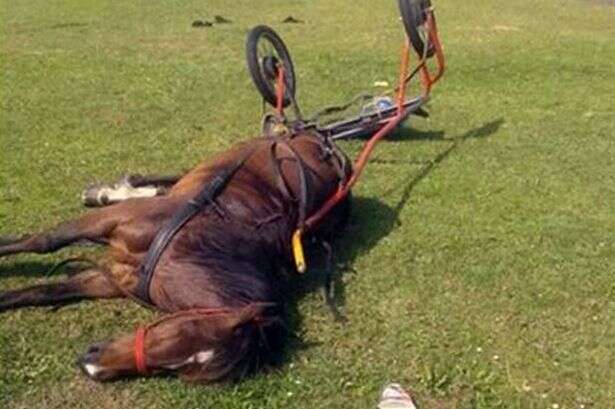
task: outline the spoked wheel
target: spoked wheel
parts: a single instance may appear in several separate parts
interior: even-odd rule
[[[262,25],[256,27],[251,30],[247,38],[246,49],[248,67],[253,81],[255,85],[265,100],[274,107],[277,105],[276,86],[280,67],[284,67],[285,89],[286,89],[283,100],[283,107],[290,105],[295,95],[295,74],[293,64],[288,51],[284,43],[275,31],[267,26]]]
[[[431,5],[431,0],[399,0],[399,7],[406,32],[414,49],[421,58],[424,54],[428,59],[435,54],[435,47],[432,43],[428,41],[428,33],[426,29],[427,14]]]

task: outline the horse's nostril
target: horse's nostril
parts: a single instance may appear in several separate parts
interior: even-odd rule
[[[95,344],[90,346],[89,346],[86,352],[87,356],[88,355],[98,354],[100,352],[101,348],[99,344]]]
[[[89,346],[87,348],[81,360],[83,362],[97,362],[99,359],[102,352],[104,348],[104,343],[97,343]]]
[[[96,343],[88,346],[85,352],[82,356],[77,362],[77,364],[87,376],[91,378],[99,381],[104,374],[103,368],[100,365],[100,359],[105,347],[105,343]]]

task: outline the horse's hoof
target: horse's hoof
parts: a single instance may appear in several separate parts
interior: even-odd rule
[[[90,207],[100,207],[108,205],[109,203],[108,195],[106,194],[106,190],[108,190],[108,187],[103,185],[92,185],[87,188],[82,194],[82,200],[85,206]]]

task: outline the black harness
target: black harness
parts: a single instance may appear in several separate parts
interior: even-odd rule
[[[150,290],[151,281],[158,261],[170,242],[183,226],[197,214],[203,210],[208,206],[217,206],[214,201],[217,196],[222,193],[236,172],[241,168],[253,151],[249,151],[235,164],[218,172],[202,189],[198,194],[177,210],[170,220],[159,230],[138,270],[138,284],[136,288],[135,295],[142,301],[151,305]]]
[[[243,165],[253,152],[252,148],[237,163],[225,169],[220,170],[202,189],[197,195],[181,206],[157,233],[149,249],[138,270],[138,283],[134,294],[136,298],[147,305],[152,305],[150,290],[151,283],[156,266],[161,256],[171,241],[184,225],[208,206],[212,206],[224,214],[214,201],[224,190],[235,174]],[[298,227],[302,228],[306,219],[309,196],[305,165],[298,153],[290,145],[287,140],[292,137],[271,137],[270,151],[272,168],[275,176],[277,186],[286,200],[292,201],[298,204],[299,213],[298,218]],[[294,196],[283,175],[280,160],[277,156],[278,147],[286,150],[297,165],[299,182],[299,197]],[[335,145],[326,140],[318,145],[323,149],[322,160],[329,160],[332,155],[335,159],[334,165],[339,178],[339,183],[345,183],[346,158]]]

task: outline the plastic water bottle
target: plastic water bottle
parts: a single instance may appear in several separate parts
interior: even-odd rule
[[[378,112],[384,111],[391,108],[395,106],[393,99],[389,97],[378,97],[373,101],[363,106],[361,111],[361,115],[369,115]]]
[[[394,101],[389,97],[382,97],[377,99],[376,104],[376,105],[380,111],[385,110],[393,107],[394,105]]]

